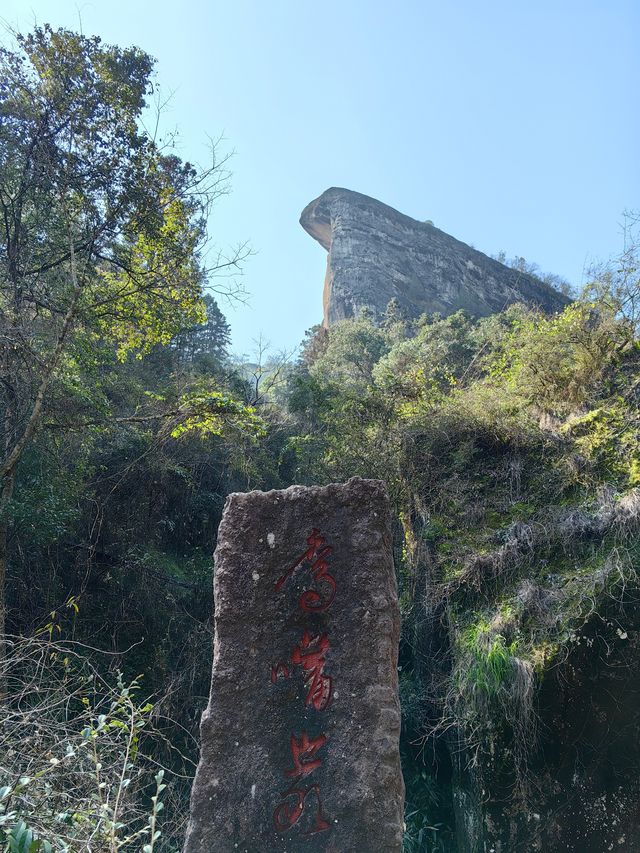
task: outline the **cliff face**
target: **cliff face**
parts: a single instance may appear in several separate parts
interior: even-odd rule
[[[430,224],[415,220],[368,196],[342,188],[330,188],[303,210],[299,223],[328,251],[324,296],[324,326],[355,316],[366,307],[380,320],[391,298],[396,299],[401,309],[409,318],[437,312],[445,317],[462,308],[474,316],[485,316],[502,310],[511,303],[520,302],[538,306],[547,312],[559,311],[570,301],[567,297],[530,276],[512,269],[461,242]]]

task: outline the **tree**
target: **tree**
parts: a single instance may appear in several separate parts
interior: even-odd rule
[[[212,294],[205,294],[203,301],[205,306],[206,316],[204,322],[189,328],[178,334],[173,342],[179,360],[184,363],[193,364],[198,361],[220,363],[226,359],[230,338],[230,327]]]
[[[623,240],[622,250],[614,257],[607,262],[594,265],[589,270],[590,279],[583,291],[583,298],[598,304],[599,310],[603,308],[625,319],[632,337],[640,332],[640,210],[625,210],[623,214],[622,232]]]
[[[0,477],[0,638],[5,629],[7,552],[11,521],[11,506],[19,463],[46,418],[64,410],[63,426],[73,425],[65,401],[85,370],[113,357],[122,361],[170,341],[181,330],[206,321],[202,284],[215,270],[236,268],[243,255],[242,250],[205,268],[206,218],[210,203],[225,189],[219,163],[201,170],[169,153],[143,129],[141,118],[153,86],[153,60],[138,48],[121,49],[69,31],[45,26],[17,38],[16,50],[0,49],[0,412],[2,419]],[[222,416],[229,399],[206,397],[199,410],[210,404]]]

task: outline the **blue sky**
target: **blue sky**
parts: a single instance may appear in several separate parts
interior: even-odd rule
[[[301,208],[331,185],[367,193],[418,219],[432,219],[438,227],[486,252],[517,254],[580,285],[590,262],[615,254],[621,247],[620,223],[623,209],[640,206],[639,128],[640,4],[635,0],[541,0],[537,2],[397,0],[324,0],[323,4],[301,0],[127,0],[3,0],[1,15],[10,25],[27,31],[34,22],[77,28],[119,45],[137,44],[157,58],[158,79],[165,93],[174,92],[164,123],[180,131],[179,152],[185,159],[206,160],[206,139],[224,134],[226,150],[233,150],[232,194],[220,200],[211,219],[212,236],[222,248],[249,239],[255,254],[246,262],[243,283],[251,298],[246,306],[221,305],[231,323],[235,351],[250,354],[260,334],[278,349],[296,346],[306,329],[321,319],[325,253],[297,224]]]

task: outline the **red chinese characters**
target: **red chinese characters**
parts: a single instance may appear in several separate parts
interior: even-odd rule
[[[293,768],[284,771],[284,776],[294,779],[293,783],[282,795],[283,799],[275,809],[273,817],[275,828],[280,832],[286,832],[296,824],[304,813],[305,806],[309,800],[309,808],[315,806],[312,827],[304,833],[311,835],[330,829],[330,824],[323,810],[319,786],[314,784],[307,786],[297,784],[298,780],[304,779],[323,763],[315,754],[325,745],[327,738],[323,735],[310,739],[306,732],[302,732],[299,738],[292,734],[290,740]]]
[[[284,795],[285,799],[276,807],[273,817],[275,827],[279,833],[285,832],[293,827],[302,816],[307,799],[311,797],[311,803],[315,800],[316,808],[313,827],[304,834],[311,835],[328,830],[332,827],[323,812],[318,784],[301,788],[293,786],[286,791]]]
[[[333,551],[332,547],[325,544],[325,540],[319,530],[314,527],[307,541],[308,548],[287,572],[279,578],[275,585],[275,591],[278,592],[293,575],[299,567],[306,563],[310,564],[310,571],[316,583],[320,586],[321,593],[314,589],[307,590],[302,593],[298,602],[299,606],[302,610],[314,612],[321,612],[328,609],[333,602],[336,592],[336,580],[329,572],[329,566],[327,559]]]
[[[307,778],[323,765],[319,753],[328,740],[325,734],[312,737],[303,730],[299,737],[293,732],[290,737],[290,746],[292,766],[282,771],[285,778],[293,781],[281,795],[282,799],[273,812],[273,822],[276,830],[283,834],[295,826],[306,812],[309,816],[305,821],[307,828],[302,834],[308,836],[332,829],[323,809],[319,784],[307,784]],[[327,633],[313,634],[306,629],[292,652],[290,661],[293,667],[301,667],[306,691],[305,704],[318,712],[324,712],[330,704],[332,696],[332,678],[324,672],[330,641]],[[336,594],[336,581],[329,571],[328,557],[333,552],[318,529],[314,528],[307,540],[307,549],[296,562],[275,584],[275,591],[279,592],[300,566],[307,563],[320,591],[313,589],[305,590],[298,599],[298,607],[305,612],[321,612],[327,610],[333,602]],[[276,685],[280,678],[289,678],[292,673],[287,663],[279,662],[271,667],[271,682]]]
[[[311,637],[308,631],[305,631],[301,640],[292,652],[291,661],[294,665],[299,665],[303,668],[305,684],[307,688],[306,704],[313,707],[319,711],[325,710],[330,703],[332,694],[332,678],[324,674],[325,654],[329,647],[329,640],[327,634]]]
[[[302,668],[304,676],[304,682],[307,689],[305,704],[314,708],[318,711],[323,711],[329,706],[332,696],[332,677],[325,674],[326,652],[330,649],[329,639],[327,634],[313,636],[306,630],[297,646],[293,650],[291,656],[291,663]],[[289,666],[281,661],[271,666],[271,683],[276,684],[280,677],[287,678],[292,674]]]
[[[321,735],[315,738],[309,738],[306,732],[302,732],[299,739],[293,733],[291,736],[290,745],[294,767],[285,771],[285,776],[296,779],[304,777],[321,765],[322,761],[318,758],[314,758],[318,750],[325,744],[327,739],[325,735]]]

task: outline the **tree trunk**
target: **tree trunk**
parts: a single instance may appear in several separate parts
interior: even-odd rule
[[[14,488],[16,469],[24,451],[34,436],[40,424],[48,390],[65,351],[65,347],[75,319],[84,282],[77,275],[73,242],[70,234],[70,274],[73,285],[73,293],[52,355],[42,374],[30,414],[19,438],[10,446],[17,429],[11,419],[16,416],[9,405],[5,413],[6,453],[4,461],[0,465],[0,478],[2,478],[2,487],[0,495],[0,701],[6,694],[6,677],[1,676],[6,670],[7,645],[6,640],[6,627],[7,597],[6,593],[9,527],[7,515]]]

